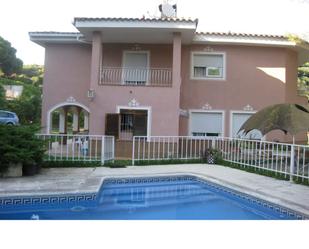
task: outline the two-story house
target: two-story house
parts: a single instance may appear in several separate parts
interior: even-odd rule
[[[43,89],[42,124],[47,134],[52,131],[52,115],[56,110],[59,115],[59,133],[67,133],[67,112],[73,113],[73,131],[77,132],[82,129],[89,130],[89,134],[107,134],[114,135],[120,140],[130,140],[135,135],[160,135],[177,136],[182,135],[205,136],[236,136],[239,127],[255,112],[266,106],[278,103],[292,103],[307,104],[306,99],[297,95],[297,66],[309,59],[309,45],[305,43],[299,44],[282,36],[227,33],[196,33],[198,20],[175,18],[75,18],[73,24],[79,32],[75,33],[53,32],[29,32],[30,39],[45,48],[45,71]],[[83,115],[83,125],[78,121]]]

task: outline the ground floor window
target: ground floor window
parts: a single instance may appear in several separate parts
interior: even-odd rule
[[[130,133],[133,129],[133,114],[123,114],[121,115],[120,116],[121,120],[120,125],[120,131],[130,131]]]
[[[257,130],[253,130],[246,134],[245,135],[243,131],[240,131],[241,126],[255,113],[253,112],[232,112],[231,115],[231,121],[230,119],[231,124],[230,133],[231,137],[245,138],[252,139],[260,139],[263,137],[262,136],[261,132]]]
[[[191,111],[190,114],[189,126],[190,128],[189,135],[194,136],[223,136],[224,130],[223,123],[223,119],[224,117],[223,112],[219,111],[218,112],[214,111],[206,111],[200,110],[202,111]]]
[[[219,136],[219,133],[212,133],[198,132],[192,132],[192,136]]]

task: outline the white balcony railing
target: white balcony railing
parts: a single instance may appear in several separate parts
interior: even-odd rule
[[[172,70],[168,68],[134,68],[112,67],[102,67],[100,73],[100,84],[103,85],[113,84],[114,85],[128,85],[145,86],[149,86],[172,87]]]

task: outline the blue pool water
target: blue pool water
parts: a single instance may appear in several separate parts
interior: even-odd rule
[[[0,199],[0,219],[35,219],[80,220],[84,219],[107,220],[113,219],[118,220],[160,220],[164,219],[171,220],[253,220],[276,219],[298,219],[305,218],[295,212],[232,190],[200,179],[192,176],[179,176],[175,177],[128,178],[120,179],[108,179],[103,182],[101,189],[99,193],[58,196],[25,197]]]

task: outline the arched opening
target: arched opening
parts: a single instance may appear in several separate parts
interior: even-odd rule
[[[89,109],[81,104],[75,103],[63,103],[53,107],[48,113],[47,128],[47,132],[51,134],[89,134]]]

